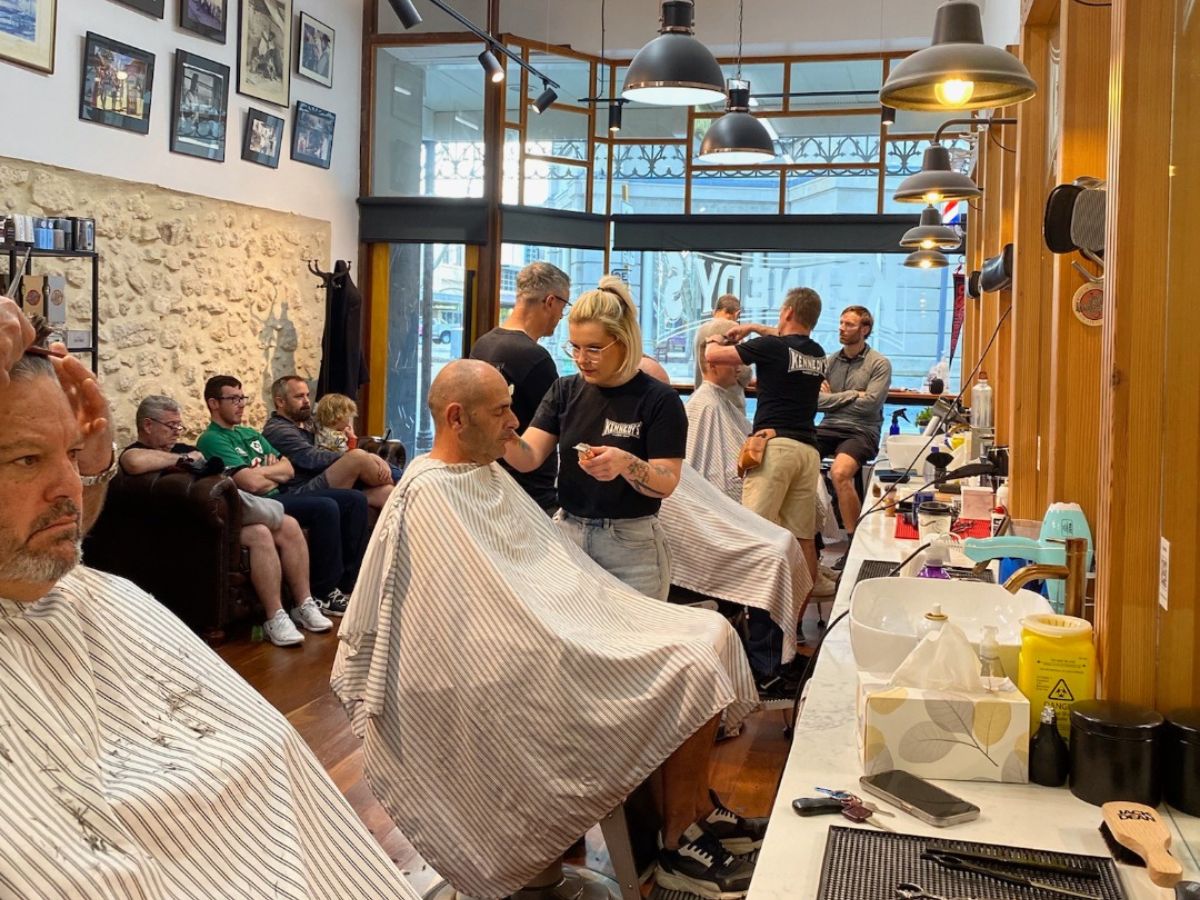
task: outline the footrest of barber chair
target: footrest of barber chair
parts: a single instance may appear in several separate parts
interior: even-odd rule
[[[518,890],[511,895],[511,900],[631,900],[622,896],[615,881],[604,874],[591,869],[563,864],[563,879],[558,884],[543,888]],[[443,879],[423,895],[423,900],[471,900],[469,896],[459,892]]]

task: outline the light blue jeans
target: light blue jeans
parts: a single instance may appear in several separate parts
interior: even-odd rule
[[[669,591],[671,570],[669,554],[664,535],[657,516],[623,519],[580,518],[560,510],[555,518],[563,532],[597,564],[635,590],[652,598],[666,600]]]

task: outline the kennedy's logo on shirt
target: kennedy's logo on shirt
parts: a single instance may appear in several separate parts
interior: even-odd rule
[[[789,373],[796,372],[823,377],[825,373],[825,357],[807,355],[796,349],[789,348]]]
[[[615,422],[606,418],[604,424],[602,437],[613,436],[620,438],[625,438],[636,439],[640,437],[640,433],[642,426],[642,422],[625,423],[619,422]]]

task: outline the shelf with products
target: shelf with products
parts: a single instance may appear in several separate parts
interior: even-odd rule
[[[64,322],[51,322],[52,327],[62,332],[69,351],[76,354],[86,353],[91,356],[91,369],[98,373],[99,319],[99,269],[100,255],[98,251],[44,249],[20,244],[0,242],[0,257],[6,256],[8,261],[8,271],[10,279],[33,275],[33,260],[38,259],[72,259],[91,260],[90,342],[85,346],[71,346],[70,334]],[[19,291],[16,300],[24,309],[24,296]]]

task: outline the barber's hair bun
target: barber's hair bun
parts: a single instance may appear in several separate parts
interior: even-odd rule
[[[598,285],[599,289],[616,294],[628,308],[633,309],[634,306],[632,296],[628,284],[619,277],[614,275],[609,274],[602,277]]]

